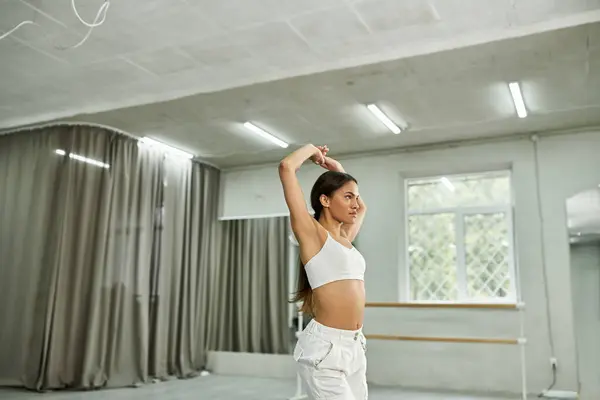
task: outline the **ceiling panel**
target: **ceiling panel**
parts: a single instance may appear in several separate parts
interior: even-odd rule
[[[21,0],[20,2],[29,6],[29,8],[37,10],[47,16],[59,22],[63,27],[67,28],[77,34],[84,35],[88,32],[89,28],[79,21],[73,9],[71,1],[43,0]],[[75,2],[77,11],[82,19],[88,23],[92,24],[106,0],[80,0]],[[121,2],[116,2],[116,4],[111,4],[109,9],[118,9],[124,4]],[[111,10],[111,15],[115,14]],[[20,1],[14,1],[15,4]],[[100,22],[101,16],[98,20]]]
[[[355,38],[359,39],[369,35],[369,31],[356,13],[350,8],[346,6],[342,6],[305,14],[291,19],[290,23],[309,44],[316,44],[320,42],[326,42],[333,44],[338,42],[349,41]],[[329,22],[325,25],[323,21]]]
[[[434,7],[440,17],[440,21],[449,27],[449,31],[457,32],[459,31],[464,32],[466,29],[492,27],[510,27],[513,10],[513,3],[521,1],[519,0],[498,0],[491,2],[476,0],[431,0]]]
[[[161,49],[144,52],[135,53],[127,56],[123,56],[124,59],[149,71],[157,75],[171,74],[183,71],[195,69],[199,67],[198,62],[192,58],[189,54],[176,47],[166,47]]]
[[[14,86],[17,90],[21,82],[9,78],[14,76],[18,76],[24,79],[35,79],[39,74],[39,65],[44,65],[46,71],[42,75],[48,75],[48,73],[57,71],[69,66],[65,62],[40,52],[29,46],[13,38],[9,37],[0,41],[0,52],[3,56],[2,59],[10,60],[10,62],[0,62],[0,72],[3,76],[2,83],[10,86]]]
[[[369,28],[370,32],[383,32],[400,29],[409,26],[420,26],[434,24],[440,19],[437,11],[430,1],[416,0],[409,0],[400,2],[393,0],[362,0],[353,3],[353,7],[359,15],[361,19]]]
[[[54,19],[50,16],[32,7],[27,3],[17,0],[0,0],[0,9],[2,9],[2,13],[0,13],[0,31],[5,32],[15,27],[20,23],[24,21],[30,21],[36,24],[25,25],[21,30],[16,31],[15,36],[19,36],[23,39],[29,39],[42,34],[51,34],[56,31],[64,30],[66,27],[61,22]]]
[[[301,2],[294,0],[263,0],[251,2],[244,0],[221,0],[217,1],[203,0],[188,0],[190,6],[201,11],[206,17],[212,20],[219,21],[222,27],[229,31],[273,21],[281,21],[296,15],[321,9],[336,5],[343,4],[344,0],[304,0]]]
[[[321,62],[336,68],[343,68],[344,60],[352,53],[354,60],[358,60],[366,56],[376,56],[387,51],[386,44],[373,35],[364,35],[366,36],[342,38],[338,41],[333,43],[324,41],[311,44],[311,47]],[[359,60],[355,62],[361,63]]]
[[[516,0],[514,6],[517,23],[522,24],[537,22],[559,17],[566,14],[573,14],[598,9],[600,6],[600,0],[570,0],[566,1],[562,0]]]
[[[200,42],[181,47],[181,50],[202,65],[213,67],[222,67],[239,63],[245,63],[251,61],[253,57],[249,50],[243,46],[235,44],[226,44],[215,46],[211,40],[207,42]]]
[[[278,21],[264,24],[239,31],[229,39],[234,43],[248,47],[253,52],[263,52],[271,51],[275,52],[304,51],[308,50],[308,45],[292,28],[289,24],[285,22]]]

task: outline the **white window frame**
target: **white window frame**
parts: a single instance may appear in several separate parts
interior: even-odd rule
[[[468,172],[456,174],[442,174],[435,176],[417,176],[404,179],[404,207],[405,211],[404,226],[404,237],[405,279],[406,301],[410,303],[449,303],[453,304],[488,303],[517,304],[518,300],[517,268],[515,255],[514,228],[514,200],[512,178],[512,173],[509,169],[479,172]],[[442,214],[454,214],[455,219],[456,261],[457,287],[458,295],[456,300],[414,300],[411,295],[411,268],[409,252],[410,241],[409,234],[409,217],[415,215]],[[507,222],[509,250],[508,254],[510,285],[511,295],[501,299],[470,299],[466,296],[467,290],[464,233],[464,224],[465,216],[480,214],[495,214],[504,212]],[[438,179],[445,177],[463,177],[471,175],[487,176],[506,173],[509,179],[509,202],[486,206],[474,206],[439,208],[420,210],[409,210],[409,181],[419,180]]]

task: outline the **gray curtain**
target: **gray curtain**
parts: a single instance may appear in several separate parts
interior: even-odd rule
[[[214,278],[213,294],[210,310],[210,321],[209,348],[213,350],[270,353],[289,353],[288,306],[289,294],[287,289],[288,275],[288,247],[289,224],[287,216],[274,218],[225,221],[221,223],[221,238],[219,267]]]
[[[23,386],[36,390],[72,388],[119,387],[145,382],[150,377],[189,376],[203,367],[205,356],[211,270],[217,269],[216,255],[219,171],[211,167],[167,157],[152,148],[139,147],[137,141],[106,129],[82,126],[62,126],[36,129],[0,137],[0,325],[0,385]],[[109,169],[81,161],[79,155],[109,165]]]
[[[163,231],[160,244],[156,247],[160,250],[159,263],[153,278],[153,300],[151,339],[153,346],[151,365],[151,375],[163,378],[173,374],[180,377],[193,376],[202,368],[206,360],[206,340],[211,290],[211,278],[217,268],[218,222],[219,169],[195,163],[186,165],[174,159],[165,159],[165,180],[161,227]]]
[[[3,328],[0,335],[0,383],[36,389],[78,387],[120,386],[145,380],[147,376],[148,298],[155,211],[158,205],[162,155],[140,150],[135,142],[116,133],[93,127],[67,126],[36,130],[0,137],[0,222],[0,318]],[[70,153],[110,165],[106,168],[72,158]]]

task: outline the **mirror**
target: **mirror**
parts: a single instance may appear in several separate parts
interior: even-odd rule
[[[594,390],[600,380],[600,186],[576,194],[566,200],[567,221],[570,246],[570,253],[571,283],[576,340],[579,377],[581,384],[581,395],[583,399],[588,390]]]
[[[568,223],[569,240],[571,244],[595,242],[600,242],[600,187],[581,192],[569,198],[566,203]]]

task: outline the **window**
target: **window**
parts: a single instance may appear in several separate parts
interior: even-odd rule
[[[516,302],[512,231],[512,203],[510,173],[506,171],[421,179],[410,179],[406,181],[407,209],[407,254],[409,297],[411,301],[469,302]]]

